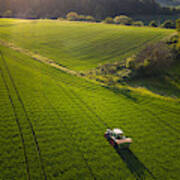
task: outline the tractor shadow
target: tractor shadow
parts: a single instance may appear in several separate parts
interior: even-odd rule
[[[131,150],[127,148],[128,149],[123,149],[115,148],[114,146],[114,148],[118,154],[127,166],[131,173],[135,176],[137,180],[142,180],[146,179],[146,176],[151,176],[152,179],[155,179],[154,175],[153,175],[149,169],[145,167],[145,166],[136,156]]]

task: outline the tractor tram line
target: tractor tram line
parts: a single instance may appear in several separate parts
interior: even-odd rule
[[[55,113],[58,118],[62,123],[65,128],[65,129],[69,129],[68,127],[61,117],[59,113],[56,109],[52,104],[44,93],[43,91],[43,95],[45,99],[46,99],[48,103],[51,107]],[[88,161],[85,157],[84,154],[76,143],[75,144],[78,151],[78,153],[79,151],[81,155],[83,160],[84,160],[85,163],[87,168],[88,168],[89,171],[91,176],[92,176],[94,180],[96,180],[96,178],[90,166],[89,165]],[[75,143],[75,140],[70,130],[69,132],[70,137],[71,135],[71,140],[72,138]]]
[[[110,126],[99,117],[96,112],[91,109],[93,108],[89,108],[91,107],[87,105],[82,99],[78,97],[76,93],[71,89],[71,91],[70,89],[71,93],[68,93],[61,85],[56,83],[57,86],[61,88],[64,92],[65,93],[69,96],[73,97],[72,98],[71,100],[79,106],[80,105],[76,102],[77,100],[83,105],[85,106],[81,106],[81,109],[86,109],[92,114],[94,114],[98,121],[104,126],[106,127],[104,128],[110,128]],[[84,113],[86,113],[86,114],[93,123],[93,124],[94,124],[99,128],[101,129],[99,125],[97,125],[95,121],[93,122],[92,117],[91,119],[90,114],[89,116],[85,110]],[[62,81],[65,85],[66,84],[68,83],[66,82],[65,81],[61,79],[61,83]],[[75,98],[76,100],[76,101],[74,100]]]
[[[58,84],[59,85],[55,84],[60,88],[61,88],[64,93],[69,97],[71,97],[71,101],[73,101],[75,105],[76,104],[79,108],[80,106],[80,108],[92,123],[94,125],[98,128],[101,129],[100,125],[97,124],[95,120],[93,120],[91,116],[86,112],[85,108],[82,104],[82,101],[81,103],[79,96],[78,98],[75,96],[74,95],[72,92],[72,89],[71,91],[70,89],[71,93],[66,90],[65,88]],[[95,130],[91,128],[90,128],[88,129],[92,129],[93,132]],[[80,103],[80,104],[76,101],[78,100]]]
[[[154,124],[160,125],[157,127],[162,127],[160,128],[165,129],[163,128],[164,126],[169,133],[170,131],[170,133],[175,135],[175,136],[179,135],[179,133],[178,129],[177,129],[173,127],[168,123],[164,121],[158,116],[154,113],[148,109],[141,106],[142,108],[141,110],[138,106],[139,104],[135,102],[132,103],[136,106],[136,107],[139,112],[143,115],[145,114],[142,112],[143,110],[147,112],[147,113],[152,115],[155,119],[154,121],[150,121]],[[144,117],[143,119],[145,119]]]
[[[175,136],[179,135],[179,130],[174,127],[168,123],[163,120],[161,119],[163,118],[161,118],[151,111],[149,109],[145,108],[144,107],[142,104],[140,104],[141,108],[149,114],[151,114],[155,119],[156,117],[156,121],[153,121],[154,124],[156,124],[160,125],[161,128],[163,124],[163,127],[166,127],[166,130],[172,134],[176,135]],[[140,109],[138,105],[139,105],[138,103],[134,102],[133,102],[136,106],[140,113],[143,114],[141,109]],[[166,110],[166,111],[170,111],[171,113],[171,110],[167,109]],[[176,113],[178,112],[173,112]],[[158,106],[157,108],[159,108]]]
[[[47,176],[45,170],[42,157],[38,141],[31,121],[26,110],[25,106],[21,97],[14,81],[10,72],[7,64],[1,51],[1,56],[4,63],[4,65],[5,67],[11,82],[16,93],[18,99],[21,105],[25,116],[27,121],[29,124],[33,137],[35,145],[36,145],[36,149],[38,154],[41,167],[42,172],[45,180],[47,180]]]
[[[175,132],[177,132],[177,134],[174,133],[174,135],[175,135],[179,134],[179,130],[173,127],[168,123],[164,121],[159,117],[156,115],[151,111],[147,109],[144,109],[151,114],[158,120],[163,124],[165,124],[163,125],[170,128],[168,129],[172,129],[172,133]]]
[[[95,115],[95,116],[99,121],[100,123],[104,125],[107,129],[111,129],[109,125],[101,119],[99,115],[89,106],[88,107],[87,103],[85,103],[82,99],[78,97],[76,93],[72,90],[71,89],[71,93],[75,96],[73,97],[77,97],[75,98],[78,99],[81,103],[82,104],[86,107],[89,111],[90,112]]]
[[[22,130],[22,127],[21,126],[17,115],[15,106],[10,93],[8,85],[6,81],[2,70],[0,66],[0,73],[4,84],[7,91],[9,100],[12,107],[16,122],[18,129],[21,139],[21,141],[23,149],[24,157],[26,166],[27,178],[29,180],[31,179],[30,171],[27,153],[26,150],[25,142],[24,137]]]

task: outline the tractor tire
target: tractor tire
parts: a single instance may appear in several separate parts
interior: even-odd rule
[[[110,139],[110,144],[114,147],[116,143],[115,144],[114,140]]]

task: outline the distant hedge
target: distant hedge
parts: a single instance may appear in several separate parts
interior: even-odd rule
[[[66,15],[66,19],[70,21],[83,21],[94,22],[97,20],[95,18],[91,16],[79,15],[78,13],[74,12],[70,12]],[[59,19],[61,19],[60,17]]]
[[[104,23],[109,24],[114,24],[113,18],[111,17],[107,17],[106,19],[105,17]]]
[[[129,17],[124,15],[119,15],[121,16],[116,16],[114,19],[114,23],[117,24],[128,25],[132,25],[133,21],[133,19]]]

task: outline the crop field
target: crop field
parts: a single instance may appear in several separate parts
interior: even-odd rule
[[[38,179],[91,180],[138,180],[144,179],[151,180],[177,180],[180,176],[179,168],[180,150],[180,125],[179,121],[180,115],[180,104],[178,98],[161,98],[124,89],[113,89],[67,73],[43,63],[36,61],[31,57],[7,47],[0,45],[0,180],[25,179],[31,180]],[[87,23],[51,21],[47,20],[14,20],[0,19],[0,42],[10,42],[17,46],[51,59],[60,64],[70,69],[79,71],[94,68],[100,63],[111,62],[121,60],[137,52],[147,43],[157,41],[175,32],[174,31],[155,28],[143,28]],[[129,150],[118,151],[111,146],[103,136],[107,128],[122,128],[127,136],[134,140]],[[166,89],[171,95],[174,91],[179,96],[179,89],[178,84],[176,89]],[[179,65],[172,70],[172,76],[179,73]]]
[[[144,47],[145,44],[158,41],[162,39],[175,32],[174,30],[170,30],[157,28],[125,26],[104,24],[89,23],[73,22],[67,22],[47,20],[14,20],[0,19],[0,39],[13,43],[17,46],[27,49],[33,52],[49,58],[62,65],[68,68],[73,70],[82,71],[94,68],[101,64],[109,62],[120,61],[124,61],[128,57],[132,55],[137,52]]]
[[[178,179],[180,175],[179,170],[180,146],[179,135],[180,127],[179,121],[180,115],[180,105],[178,101],[169,101],[122,90],[113,90],[74,76],[68,74],[42,63],[38,62],[27,56],[11,49],[0,46],[1,53],[0,60],[0,158],[0,179],[6,180],[19,179],[79,179],[113,179],[131,180],[138,179],[152,179],[161,180]],[[132,137],[133,143],[129,150],[117,151],[107,142],[103,135],[107,127],[113,128],[118,126],[125,131],[126,135]]]

